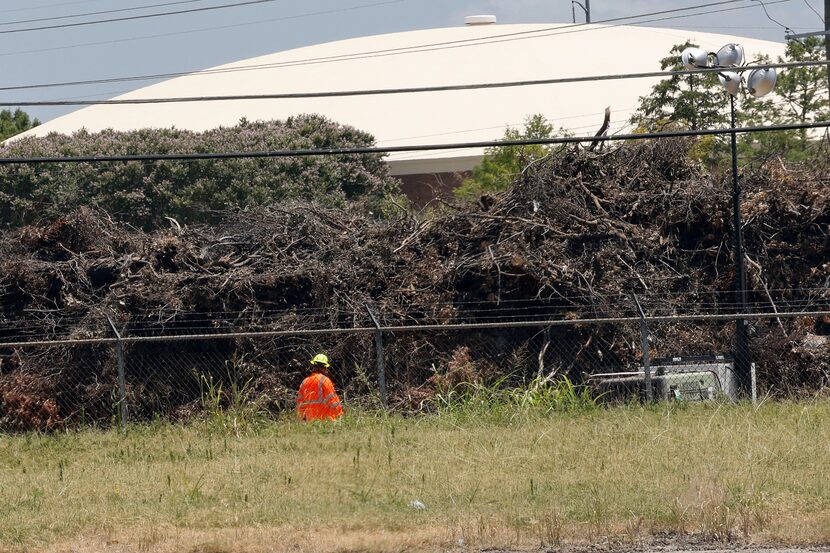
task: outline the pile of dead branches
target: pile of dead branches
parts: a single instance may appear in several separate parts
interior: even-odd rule
[[[725,175],[709,175],[691,158],[687,140],[662,140],[600,153],[577,150],[530,166],[507,194],[482,196],[475,204],[438,204],[419,214],[402,211],[397,218],[379,221],[355,212],[299,203],[231,214],[221,225],[184,227],[172,220],[169,228],[147,233],[118,225],[102,213],[85,209],[43,226],[27,227],[0,235],[0,342],[111,336],[106,316],[131,335],[369,327],[368,305],[386,325],[496,321],[532,317],[573,319],[633,314],[630,294],[637,293],[653,314],[734,312],[734,268],[730,179]],[[786,309],[807,296],[819,304],[830,299],[830,170],[826,167],[795,168],[774,160],[744,172],[743,216],[751,304],[762,310]],[[93,351],[111,345],[33,350],[0,349],[0,395],[5,413],[19,410],[20,427],[57,425],[83,407],[88,418],[111,416],[115,368],[113,356]],[[611,370],[637,361],[637,336],[621,336],[631,329],[600,325],[505,331],[527,352],[504,352],[527,363],[526,377],[546,366],[579,381],[586,365],[572,358],[584,343],[604,352],[597,368]],[[804,339],[827,332],[826,320],[770,323],[765,340],[754,343],[765,386],[790,390],[825,386],[830,370],[826,341],[805,351]],[[403,398],[468,346],[474,363],[498,373],[501,358],[476,358],[477,345],[491,343],[495,332],[394,334],[387,349],[409,381],[393,382],[393,392]],[[677,351],[730,346],[722,326],[687,323],[670,329]],[[293,383],[265,371],[255,372],[261,393],[276,385],[289,390]],[[371,340],[339,341],[328,346],[372,352]],[[234,341],[219,353],[230,359],[251,343]],[[198,344],[166,346],[199,349]],[[422,366],[428,358],[431,373]]]

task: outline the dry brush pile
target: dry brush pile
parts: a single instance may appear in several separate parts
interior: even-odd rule
[[[105,313],[129,335],[361,327],[371,326],[364,306],[371,305],[385,324],[445,324],[519,317],[578,318],[632,313],[626,299],[632,291],[642,295],[648,308],[662,312],[731,312],[734,293],[729,178],[708,176],[688,154],[690,141],[663,140],[599,153],[575,150],[530,166],[507,194],[483,197],[475,204],[433,206],[429,215],[402,212],[396,219],[376,220],[357,212],[296,203],[232,214],[221,224],[141,232],[116,224],[101,213],[83,209],[49,224],[10,231],[0,237],[0,341],[56,336],[75,338],[111,336]],[[416,403],[461,366],[467,378],[489,378],[509,370],[521,380],[541,372],[581,379],[587,372],[622,369],[636,362],[639,353],[636,327],[621,325],[575,325],[565,327],[446,332],[390,333],[386,338],[392,397],[397,406]],[[827,165],[797,170],[774,160],[745,172],[743,213],[751,290],[793,290],[774,297],[786,304],[807,289],[825,307],[830,297],[830,172]],[[289,396],[309,352],[325,348],[338,358],[360,360],[339,370],[341,385],[354,391],[371,385],[359,369],[374,363],[372,335],[366,334],[267,340],[245,339],[130,345],[127,364],[147,358],[154,369],[128,379],[130,402],[138,416],[191,414],[199,399],[176,386],[192,379],[192,365],[163,362],[173,349],[179,359],[209,354],[215,359],[240,361],[248,391],[266,404]],[[48,427],[79,419],[105,420],[113,414],[116,366],[111,344],[0,350],[0,419],[6,428]],[[830,373],[830,346],[814,336],[828,333],[828,320],[762,322],[751,346],[765,385],[786,390],[823,388]],[[657,339],[671,337],[672,353],[729,352],[730,336],[724,324],[670,324],[657,329]],[[761,303],[775,296],[758,291],[751,299]]]

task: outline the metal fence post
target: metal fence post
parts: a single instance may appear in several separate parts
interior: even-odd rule
[[[118,366],[119,407],[122,429],[126,431],[128,418],[127,409],[124,358],[124,348],[122,338],[111,317],[106,315],[107,320],[116,338],[116,350]]]
[[[385,370],[385,357],[382,332],[381,327],[377,318],[367,303],[365,307],[376,329],[374,334],[375,338],[376,352],[376,365],[382,405],[384,409],[388,409],[387,388]]]
[[[640,319],[640,326],[642,345],[642,353],[645,385],[646,389],[646,397],[649,402],[653,402],[654,398],[651,374],[650,362],[649,339],[649,335],[648,324],[643,310],[636,294],[632,294]]]

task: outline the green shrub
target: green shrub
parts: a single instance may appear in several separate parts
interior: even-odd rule
[[[359,155],[176,161],[75,163],[7,165],[0,168],[0,226],[20,226],[41,218],[52,219],[82,206],[96,207],[110,213],[115,219],[145,228],[166,224],[165,217],[171,217],[182,223],[213,222],[223,210],[279,203],[290,200],[307,200],[328,207],[359,206],[374,213],[383,213],[389,200],[398,193],[398,182],[389,175],[381,155]],[[222,127],[201,133],[174,129],[144,129],[127,132],[108,130],[93,134],[83,130],[71,135],[52,134],[41,138],[29,137],[9,142],[0,149],[0,157],[98,156],[314,149],[373,146],[374,140],[371,135],[315,115],[302,115],[282,121],[250,122],[243,120],[235,127]]]

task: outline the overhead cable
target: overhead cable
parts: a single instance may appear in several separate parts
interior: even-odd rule
[[[412,136],[389,139],[384,139],[383,143],[399,142],[441,136],[447,136],[498,129],[521,129],[527,122],[513,123],[496,126],[475,128],[471,129],[459,129],[425,135]],[[588,125],[570,126],[564,127],[561,122],[570,119],[586,119],[589,117],[595,118],[599,113],[595,111],[590,113],[581,114],[561,117],[557,116],[551,116],[547,117],[550,123],[555,125],[559,123],[560,127],[572,132],[582,129],[589,129],[598,127],[596,121]],[[632,125],[629,118],[613,124],[616,128],[615,133],[620,133],[628,127]],[[638,110],[640,107],[636,107],[616,108],[612,111],[616,115],[630,113]],[[783,99],[770,102],[771,106],[788,106],[791,104],[787,100]],[[401,160],[406,158],[397,157],[396,160]]]
[[[338,55],[232,67],[209,69],[198,71],[173,72],[132,76],[21,85],[0,88],[0,90],[16,90],[97,84],[164,79],[187,76],[191,77],[223,73],[258,70],[343,61],[349,61],[393,55],[424,52],[470,46],[478,46],[510,41],[578,32],[597,31],[621,25],[607,26],[596,26],[605,23],[617,23],[645,17],[674,13],[727,4],[745,3],[751,0],[722,0],[717,2],[602,20],[589,24],[584,23],[540,28],[531,30],[495,34],[489,36],[421,44],[410,46],[365,51]],[[727,10],[715,10],[691,15],[701,15],[737,9],[745,9],[757,7],[754,3]],[[686,16],[674,16],[670,17],[638,22],[637,24],[677,18]],[[772,4],[788,2],[793,0],[775,0]]]
[[[770,22],[774,23],[785,30],[785,33],[792,33],[792,30],[787,26],[772,17],[767,9],[767,4],[765,4],[764,0],[752,0],[758,2],[761,6],[763,10],[765,15]],[[767,3],[772,4],[772,1]]]
[[[804,2],[813,13],[815,13],[821,21],[822,23],[826,23],[824,18],[812,5],[809,1],[810,0],[804,0]]]
[[[153,98],[90,100],[2,101],[0,107],[15,106],[21,107],[44,106],[124,105],[227,101],[327,98],[406,94],[504,88],[633,79],[646,78],[668,78],[687,75],[723,72],[723,68],[705,68],[692,70],[642,72],[636,73],[571,77],[503,82],[395,88],[310,92],[200,96]],[[781,69],[830,65],[830,61],[811,61],[750,65],[738,69],[742,71],[769,68]]]
[[[0,57],[13,56],[54,51],[121,43],[183,35],[210,31],[228,29],[311,17],[334,14],[405,2],[410,0],[386,0],[365,4],[361,4],[326,10],[321,10],[290,15],[273,18],[257,19],[256,21],[199,28],[181,31],[145,35],[109,40],[63,45],[56,45],[37,49],[0,52]]]
[[[69,5],[88,4],[93,2],[96,0],[72,0],[74,1],[62,2],[54,4],[37,5],[18,8],[6,9],[0,10],[0,14],[5,13],[9,13],[25,11],[31,11],[54,8]]]
[[[57,29],[85,26],[107,23],[128,21],[153,18],[191,13],[210,11],[243,6],[267,3],[273,2],[278,0],[247,0],[247,1],[221,5],[172,11],[122,17],[80,22],[49,25],[16,29],[0,30],[0,34],[7,34]]]
[[[383,154],[397,152],[463,149],[514,146],[593,143],[698,136],[708,136],[751,133],[824,128],[830,128],[830,121],[753,127],[741,127],[718,129],[688,130],[653,133],[642,133],[598,136],[544,138],[534,139],[485,141],[461,143],[398,146],[376,147],[356,147],[258,151],[247,151],[216,153],[191,153],[91,156],[72,156],[0,158],[0,165],[17,165],[43,163],[151,162],[177,160],[181,161],[202,160],[217,160],[251,158],[310,157],[318,156]]]
[[[4,22],[0,23],[0,26],[7,26],[19,24],[70,19],[115,13],[120,13],[158,7],[165,7],[174,5],[195,3],[202,2],[206,0],[178,0],[171,2],[166,2],[127,8],[123,8],[66,15],[37,18]]]

